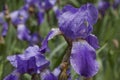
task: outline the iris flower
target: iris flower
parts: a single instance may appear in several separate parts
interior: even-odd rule
[[[110,2],[103,0],[99,0],[98,5],[98,9],[101,15],[104,16],[106,11],[107,11],[110,6]]]
[[[39,52],[39,48],[36,44],[35,46],[28,47],[23,53],[23,54],[16,55],[10,56],[7,57],[7,58],[11,63],[17,70],[18,72],[24,74],[22,73],[27,73],[31,74],[35,73],[39,73],[39,70],[42,70],[44,67],[49,65],[49,61],[47,61],[43,55]]]
[[[83,5],[79,8],[74,8],[73,6],[69,5],[65,6],[61,11],[58,17],[58,20],[59,28],[55,29],[55,28],[50,31],[47,36],[44,40],[42,44],[41,51],[42,52],[44,52],[48,50],[48,41],[55,37],[54,36],[62,34],[60,35],[64,36],[65,40],[69,40],[72,45],[72,47],[70,57],[70,63],[73,68],[77,74],[78,74],[85,77],[91,77],[95,75],[98,72],[99,68],[98,64],[96,60],[96,49],[99,48],[98,41],[97,37],[96,36],[92,34],[93,29],[93,25],[97,22],[98,16],[98,10],[92,4],[88,3],[88,4]]]
[[[44,79],[41,80],[50,80],[49,78],[51,78],[51,80],[57,80],[56,79],[56,77],[47,69],[46,69],[50,63],[48,60],[46,60],[44,55],[40,53],[39,48],[37,45],[33,45],[35,46],[31,46],[26,49],[23,53],[23,54],[16,55],[10,56],[7,57],[7,58],[14,67],[16,68],[14,72],[10,74],[6,77],[5,76],[4,80],[19,80],[19,79],[20,74],[24,74],[27,73],[31,75],[34,74],[39,74],[39,73],[44,76],[40,77]],[[17,75],[18,73],[19,75]]]
[[[30,38],[29,32],[30,33],[25,24],[26,20],[27,20],[29,15],[28,15],[27,11],[24,10],[26,9],[19,9],[21,10],[17,10],[10,13],[8,15],[10,19],[12,24],[16,26],[17,26],[17,35],[20,40],[29,40]],[[3,28],[2,29],[2,36],[6,36],[6,35],[8,31],[8,26],[9,26],[7,21],[5,20],[6,18],[5,19],[6,16],[4,12],[1,12],[0,15],[0,24],[1,24]]]

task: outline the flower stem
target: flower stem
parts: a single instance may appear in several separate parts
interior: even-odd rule
[[[67,72],[70,62],[70,57],[72,45],[70,40],[66,38],[65,37],[66,42],[67,40],[68,46],[66,50],[66,52],[63,58],[62,62],[60,66],[61,70],[61,72],[59,76],[58,80],[68,80],[69,74],[67,74]]]
[[[38,75],[37,74],[33,74],[31,78],[31,80],[40,80]]]
[[[84,78],[84,80],[92,80],[92,78]]]

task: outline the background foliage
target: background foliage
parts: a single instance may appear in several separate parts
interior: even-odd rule
[[[100,49],[97,50],[97,59],[99,63],[100,67],[100,69],[98,73],[93,79],[94,80],[120,80],[120,49],[119,45],[120,39],[120,6],[118,9],[114,10],[113,8],[109,8],[106,13],[104,17],[100,17],[97,23],[97,24],[94,25],[94,31],[93,33],[98,37],[100,44]],[[0,80],[4,80],[2,79],[13,70],[13,68],[12,66],[6,59],[7,56],[10,55],[21,53],[25,50],[24,49],[28,47],[28,43],[27,42],[18,40],[16,36],[16,30],[14,26],[10,24],[8,33],[4,40],[5,40],[5,43],[3,44],[0,43]],[[66,46],[65,39],[64,41],[63,37],[57,37],[55,38],[49,42],[49,46],[51,49],[50,53],[45,55],[47,56],[47,58],[52,62],[51,65],[50,69],[52,70],[59,65],[63,57]],[[53,11],[51,10],[48,14],[45,15],[45,19],[44,23],[39,26],[35,26],[39,28],[39,32],[42,37],[44,38],[50,30],[51,28],[59,26],[57,25],[57,21],[56,19]],[[3,6],[5,3],[8,4],[10,12],[11,12],[20,8],[24,3],[24,1],[22,0],[0,0],[0,11],[2,11]],[[67,4],[71,4],[76,7],[80,7],[82,4],[90,2],[95,4],[96,6],[98,1],[96,0],[60,0],[60,2],[59,7],[61,8]],[[29,75],[24,75],[24,80],[30,80],[30,79]],[[31,23],[30,21],[27,23],[31,25],[34,24],[34,20],[31,20]],[[73,70],[72,73],[74,78],[78,76],[76,75]],[[1,30],[1,24],[0,26],[0,32]],[[49,13],[49,18],[48,20],[48,15]],[[112,3],[112,0],[111,1]]]

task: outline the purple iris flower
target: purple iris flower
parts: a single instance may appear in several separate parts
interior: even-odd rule
[[[16,70],[14,71],[3,79],[4,80],[19,80],[20,75]]]
[[[17,10],[15,11],[10,13],[9,16],[11,20],[12,24],[15,24],[13,25],[17,26],[17,35],[20,40],[29,40],[30,38],[30,34],[29,36],[30,32],[25,25],[25,23],[29,16],[28,12],[23,8],[19,10]],[[5,16],[4,12],[1,12],[0,15],[0,24],[1,24],[3,28],[2,29],[2,36],[6,36],[8,29],[8,24],[5,20]]]
[[[114,8],[118,8],[118,7],[120,4],[120,0],[114,0],[113,7]]]
[[[48,10],[52,8],[55,4],[57,0],[41,0],[41,7],[42,7],[46,10]]]
[[[40,73],[40,71],[47,67],[49,65],[49,61],[47,61],[43,55],[39,52],[39,48],[36,44],[35,46],[28,47],[23,53],[23,54],[16,55],[10,56],[7,57],[7,58],[14,67],[16,68],[17,72],[19,72],[21,74],[27,73],[31,74],[35,74]]]
[[[8,24],[5,20],[5,16],[4,12],[1,12],[0,15],[0,24],[2,27],[2,33],[1,31],[2,35],[2,36],[6,36],[8,31]]]
[[[40,9],[38,13],[37,11],[37,21],[40,26],[41,22],[42,24],[44,20],[44,15],[45,15],[44,11],[41,10]]]
[[[3,28],[2,29],[2,36],[6,36],[8,31],[8,24],[6,22],[2,24]]]
[[[33,33],[33,35],[32,33],[29,41],[31,45],[37,44],[41,42],[42,40],[42,39],[38,33]]]
[[[38,11],[34,13],[38,14],[37,15],[37,19],[39,26],[44,20],[44,18],[45,10],[41,8],[41,1],[39,0],[25,0],[25,4],[24,9],[26,9],[26,10],[31,12],[32,10],[34,12],[36,10]]]
[[[79,8],[75,8],[70,5],[65,6],[62,11],[60,15],[58,16],[59,28],[60,29],[52,29],[44,40],[42,44],[41,51],[46,51],[48,48],[48,40],[51,40],[54,36],[62,34],[60,35],[62,35],[66,38],[65,39],[69,40],[72,45],[70,59],[70,63],[73,68],[78,74],[83,76],[86,77],[91,77],[95,75],[98,72],[99,68],[98,64],[96,60],[96,54],[95,49],[99,48],[98,41],[97,37],[95,35],[91,34],[93,30],[93,26],[97,21],[98,17],[98,13],[97,9],[91,4],[89,3],[84,5],[83,5]]]
[[[13,12],[10,14],[11,20],[14,25],[22,24],[26,24],[25,23],[27,20],[29,16],[28,12],[23,8],[24,9],[17,10]]]
[[[18,39],[23,40],[29,41],[31,37],[30,34],[30,32],[24,24],[18,24],[17,27],[17,35]]]
[[[39,6],[45,10],[47,10],[51,8],[55,5],[56,1],[57,0],[25,0],[25,3],[30,5],[38,7]]]
[[[42,80],[57,80],[57,77],[47,69],[49,64],[51,63],[47,60],[45,58],[43,54],[41,54],[39,49],[41,49],[36,45],[32,46],[31,46],[26,49],[23,53],[23,54],[16,55],[10,56],[7,57],[7,58],[14,67],[16,68],[14,72],[5,77],[4,80],[19,80],[20,75],[23,74],[27,73],[32,75],[37,74],[39,74],[40,75]]]
[[[98,9],[102,16],[104,16],[106,11],[107,10],[108,10],[110,6],[110,2],[108,2],[104,0],[100,0],[98,3]]]
[[[23,8],[22,9],[12,12],[10,15],[11,20],[14,25],[17,26],[17,35],[18,39],[23,40],[29,41],[30,39],[31,38],[29,29],[27,28],[25,24],[29,16],[28,12]]]
[[[31,7],[37,10],[36,14],[37,12],[37,18],[38,24],[40,24],[44,21],[44,17],[45,11],[49,10],[50,9],[55,5],[56,1],[57,0],[25,0],[25,5],[27,5],[27,9],[30,9]]]

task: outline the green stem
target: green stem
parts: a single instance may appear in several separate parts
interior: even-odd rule
[[[63,58],[62,62],[60,66],[61,70],[61,72],[59,76],[58,80],[67,80],[69,76],[69,74],[67,74],[67,72],[70,62],[70,57],[72,45],[70,40],[68,38],[64,37],[68,44],[68,48],[67,46],[66,52]]]
[[[84,80],[92,80],[92,78],[84,78]]]
[[[33,74],[31,78],[31,80],[40,80],[38,75],[37,74]]]

